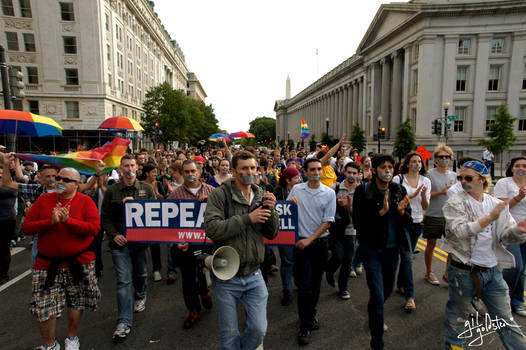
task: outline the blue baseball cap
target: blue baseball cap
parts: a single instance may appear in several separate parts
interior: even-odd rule
[[[477,172],[483,175],[489,175],[489,171],[487,167],[485,165],[478,161],[468,161],[462,165],[462,168],[468,168],[472,169]]]

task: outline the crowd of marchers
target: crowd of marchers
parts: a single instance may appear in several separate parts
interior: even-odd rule
[[[63,316],[68,320],[67,336],[63,343],[67,350],[80,348],[78,332],[84,310],[96,311],[100,295],[98,280],[103,273],[115,273],[117,308],[112,342],[121,342],[133,335],[133,315],[146,309],[155,299],[147,299],[148,281],[174,283],[177,275],[181,276],[184,303],[188,311],[182,326],[186,329],[195,327],[203,309],[217,308],[220,346],[223,350],[262,349],[267,327],[267,275],[279,271],[282,285],[281,304],[285,307],[296,301],[299,324],[296,341],[304,347],[316,340],[312,332],[324,326],[317,311],[324,306],[318,304],[323,275],[344,303],[351,298],[350,280],[364,273],[369,291],[368,313],[371,349],[384,349],[383,335],[388,326],[384,320],[384,303],[395,289],[405,297],[403,308],[408,314],[417,308],[414,278],[423,278],[432,285],[449,284],[449,295],[444,313],[445,349],[462,349],[466,341],[462,335],[466,324],[486,315],[506,323],[497,330],[506,349],[526,349],[526,339],[512,315],[526,317],[524,294],[526,268],[526,157],[513,158],[507,166],[506,176],[492,184],[493,156],[486,151],[481,159],[469,157],[455,160],[453,151],[447,144],[438,144],[428,162],[418,152],[410,152],[399,164],[388,154],[363,154],[344,145],[345,134],[332,148],[317,145],[315,150],[256,147],[230,148],[224,141],[216,147],[192,147],[167,151],[142,150],[122,156],[119,168],[107,173],[102,160],[91,177],[82,176],[75,168],[57,168],[52,165],[19,160],[14,153],[0,153],[0,227],[0,285],[9,281],[10,251],[23,236],[32,236],[32,284],[29,310],[36,318],[42,341],[39,350],[61,349],[61,343],[55,336],[57,318]],[[204,223],[205,232],[212,245],[183,243],[155,244],[128,241],[123,233],[123,206],[126,201],[137,199],[190,199],[207,202]],[[279,216],[274,207],[278,199],[296,203],[298,213],[297,240],[295,245],[270,246],[263,243],[263,238],[273,240],[279,232]],[[239,257],[239,268],[232,278],[207,277],[200,258],[224,246],[233,248]],[[413,276],[413,255],[420,236],[426,239],[424,276]],[[433,271],[433,251],[437,246],[448,253],[446,271]],[[113,266],[105,269],[102,263],[103,243],[108,244]],[[246,319],[244,330],[238,329],[238,303],[243,305]],[[167,260],[161,262],[161,249],[168,249]],[[455,172],[451,170],[454,161],[458,164]]]

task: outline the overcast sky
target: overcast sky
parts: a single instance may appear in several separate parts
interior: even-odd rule
[[[343,61],[353,55],[381,4],[390,1],[370,0],[363,1],[357,0],[269,0],[262,1],[240,0],[195,0],[189,1],[155,0],[155,9],[168,32],[180,45],[184,53],[189,70],[195,72],[207,94],[206,104],[212,104],[220,127],[230,132],[248,130],[250,121],[259,116],[276,117],[273,108],[275,100],[285,98],[285,85],[287,74],[291,80],[291,96],[295,95]]]

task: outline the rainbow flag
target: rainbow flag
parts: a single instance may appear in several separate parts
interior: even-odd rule
[[[307,124],[305,120],[301,119],[301,139],[303,140],[310,136],[310,131]]]
[[[97,162],[102,159],[105,163],[105,168],[102,173],[108,173],[120,165],[120,160],[126,153],[127,147],[131,141],[116,137],[113,141],[95,149],[51,156],[28,154],[16,154],[17,158],[34,162],[52,164],[60,168],[69,167],[77,169],[81,174],[88,175],[95,174]]]

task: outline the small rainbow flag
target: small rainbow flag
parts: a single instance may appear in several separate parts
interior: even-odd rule
[[[81,151],[53,156],[49,156],[29,154],[16,154],[16,158],[41,163],[53,164],[60,168],[69,167],[77,169],[81,174],[88,175],[93,175],[96,170],[97,162],[102,159],[105,163],[105,168],[102,173],[108,173],[120,165],[120,160],[126,153],[127,147],[131,141],[116,137],[113,141],[108,143],[101,147],[85,151]]]
[[[301,119],[301,139],[303,140],[309,137],[310,133],[310,131],[307,124],[305,120]]]

